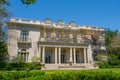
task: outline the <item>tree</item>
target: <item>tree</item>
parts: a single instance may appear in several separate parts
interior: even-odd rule
[[[9,2],[6,0],[0,0],[0,68],[5,66],[5,61],[7,53],[7,44],[4,39],[5,38],[5,34],[2,30],[2,25],[4,24],[4,20],[3,20],[6,16],[7,18],[7,13],[5,7],[4,9],[3,5],[9,5]]]
[[[107,61],[107,56],[104,55],[99,53],[96,57],[98,61]]]
[[[105,38],[106,46],[108,46],[112,43],[112,39],[114,35],[116,35],[118,34],[114,31],[110,31],[112,30],[108,29],[105,34]]]
[[[4,24],[5,23],[4,18],[7,18],[8,16],[8,14],[6,8],[3,6],[7,5],[7,6],[11,3],[7,0],[0,0],[0,67],[4,67],[5,61],[5,57],[7,54],[7,44],[5,40],[6,35],[5,34],[2,29],[2,27]],[[36,2],[38,0],[22,0],[20,1],[24,4],[29,5]],[[18,57],[18,59],[19,59],[19,58]]]
[[[113,54],[109,54],[108,59],[108,63],[111,65],[117,65],[119,63],[118,56],[117,56]]]
[[[13,59],[12,62],[14,63],[18,63],[19,64],[24,63],[24,61],[23,56],[19,55]]]
[[[109,29],[108,29],[105,34],[105,42],[108,53],[111,53],[112,45],[111,45],[113,41],[112,42],[113,37],[117,35],[118,31],[117,30],[113,31],[112,31]]]
[[[29,5],[34,3],[38,0],[21,0],[23,4]]]
[[[12,63],[13,67],[16,67],[19,71],[19,69],[24,67],[24,61],[25,63],[23,56],[21,55],[16,56],[18,57],[14,57],[14,60],[13,58]]]
[[[34,55],[31,60],[33,61],[31,62],[40,62],[40,57],[38,57],[35,55]]]
[[[34,55],[31,60],[32,60],[33,68],[34,69],[41,69],[40,57],[38,57],[35,55]]]
[[[3,67],[4,67],[5,63],[5,61],[7,53],[7,45],[4,41],[0,41],[0,68]]]

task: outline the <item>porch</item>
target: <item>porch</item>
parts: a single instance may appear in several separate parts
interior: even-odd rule
[[[92,66],[92,64],[90,64],[90,61],[91,59],[88,54],[88,48],[84,47],[71,47],[67,46],[69,47],[61,46],[39,46],[39,53],[41,53],[37,55],[40,56],[41,60],[41,61],[44,65],[42,69],[52,70],[59,69],[79,69],[82,68],[80,69],[88,68],[86,67],[91,65]]]

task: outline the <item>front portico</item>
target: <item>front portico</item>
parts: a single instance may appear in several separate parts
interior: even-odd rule
[[[58,45],[60,46],[50,45],[39,45],[39,52],[38,56],[40,56],[41,60],[41,62],[45,64],[45,68],[49,70],[54,69],[69,69],[70,67],[78,69],[82,68],[86,68],[87,66],[85,65],[89,64],[90,59],[92,62],[92,57],[87,56],[89,55],[88,52],[89,54],[88,49],[88,47],[84,46],[85,47],[73,46],[62,46]]]

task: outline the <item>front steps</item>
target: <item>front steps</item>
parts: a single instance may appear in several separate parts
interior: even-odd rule
[[[41,70],[81,70],[94,69],[99,69],[99,67],[96,67],[92,64],[87,64],[89,63],[85,64],[76,64],[72,65],[66,64],[45,64],[45,66],[42,66]]]

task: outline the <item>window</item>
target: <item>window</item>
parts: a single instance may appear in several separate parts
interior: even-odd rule
[[[61,63],[66,63],[67,62],[66,59],[66,50],[62,50],[61,53]]]
[[[73,41],[73,43],[76,43],[76,38],[74,36]]]
[[[21,32],[20,39],[23,41],[27,41],[28,40],[29,32],[28,31],[22,30]]]
[[[59,41],[61,36],[62,35],[58,34],[56,36],[56,40]]]
[[[29,53],[28,53],[26,49],[22,49],[21,52],[18,53],[18,55],[23,57],[24,62],[27,62],[28,60]]]
[[[51,39],[50,33],[47,33],[46,40],[46,41],[50,41]]]
[[[68,39],[68,35],[65,35],[65,42],[68,42],[69,38]]]
[[[45,53],[45,63],[52,63],[52,51],[50,50],[46,50]]]

